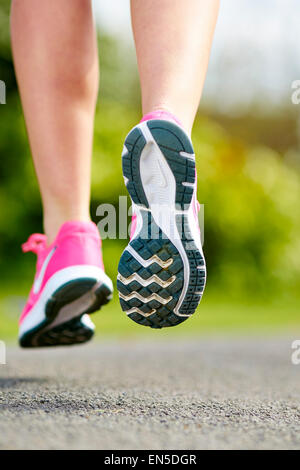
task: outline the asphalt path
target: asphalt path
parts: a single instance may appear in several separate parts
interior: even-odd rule
[[[283,336],[264,338],[262,334],[258,336],[213,336],[171,341],[95,341],[89,345],[51,350],[22,350],[14,346],[7,346],[7,365],[0,365],[0,449],[254,449],[300,449],[300,367],[291,363],[291,344],[300,334],[291,333]]]

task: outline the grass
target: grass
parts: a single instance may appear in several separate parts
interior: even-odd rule
[[[97,314],[92,316],[97,328],[97,337],[121,339],[132,338],[169,338],[212,333],[238,333],[242,331],[250,333],[259,331],[263,334],[273,333],[285,329],[293,329],[300,332],[300,326],[299,303],[291,298],[278,300],[274,303],[248,303],[241,301],[230,302],[226,299],[216,299],[212,293],[207,292],[197,312],[188,320],[175,328],[169,328],[161,330],[153,330],[136,324],[128,318],[120,308],[116,293],[113,300]],[[17,325],[18,317],[26,296],[16,297],[13,292],[8,290],[0,296],[0,340],[13,341],[17,336]]]

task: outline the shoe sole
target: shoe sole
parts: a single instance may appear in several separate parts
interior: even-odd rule
[[[122,155],[122,164],[125,183],[132,200],[137,217],[137,230],[129,244],[124,251],[119,262],[117,284],[121,307],[130,318],[137,323],[154,328],[175,326],[183,322],[194,313],[200,301],[205,286],[206,270],[198,229],[195,225],[191,203],[195,186],[195,157],[190,139],[180,127],[168,121],[152,120],[137,125],[127,136]]]
[[[49,346],[67,345],[83,343],[91,339],[94,333],[93,324],[86,315],[98,311],[104,305],[108,303],[112,296],[112,285],[110,279],[103,273],[106,282],[96,277],[78,277],[62,283],[58,287],[54,289],[49,286],[51,293],[41,294],[34,311],[29,313],[22,324],[20,329],[19,342],[20,346],[25,348]],[[70,273],[63,273],[64,277],[68,277]],[[23,324],[28,317],[27,324]],[[57,283],[52,281],[52,285]]]
[[[25,348],[40,347],[63,346],[81,344],[91,340],[94,335],[94,328],[84,323],[82,319],[85,315],[81,316],[83,317],[75,318],[55,327],[40,333],[40,334],[30,338],[30,336],[25,337],[20,340],[20,345]]]

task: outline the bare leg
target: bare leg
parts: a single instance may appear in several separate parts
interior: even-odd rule
[[[199,103],[206,73],[210,51],[220,0],[131,0],[132,22],[141,84],[143,113],[146,114],[155,110],[166,110],[176,115],[182,122],[187,131],[190,132]]]
[[[90,176],[90,167],[94,112],[98,88],[98,62],[97,47],[90,0],[53,0],[49,1],[33,0],[13,0],[11,19],[12,42],[15,65],[34,162],[40,187],[44,210],[44,227],[50,243],[54,238],[60,225],[67,220],[89,220]]]

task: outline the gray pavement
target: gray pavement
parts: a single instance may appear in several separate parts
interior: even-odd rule
[[[261,336],[243,337],[217,336],[160,342],[133,342],[95,341],[89,345],[52,350],[21,350],[13,346],[7,348],[7,365],[0,365],[0,449],[267,449],[300,449],[300,367],[291,363],[291,341],[300,337],[299,333],[265,339]]]

